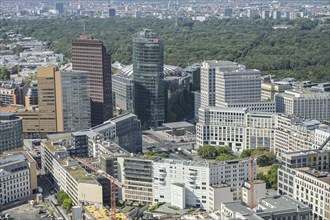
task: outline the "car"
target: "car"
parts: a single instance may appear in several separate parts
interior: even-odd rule
[[[53,194],[51,195],[55,194],[55,190],[53,189],[51,189],[50,192],[50,194]]]
[[[38,214],[45,214],[46,212],[46,210],[40,209],[38,210]]]

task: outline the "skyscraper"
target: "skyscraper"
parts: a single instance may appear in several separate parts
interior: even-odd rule
[[[91,104],[88,94],[88,72],[84,71],[75,71],[68,69],[66,69],[60,72],[62,73],[55,76],[55,83],[61,85],[56,90],[56,104],[60,106],[57,108],[61,115],[61,118],[63,118],[63,127],[65,132],[72,132],[90,128],[91,126]]]
[[[163,68],[164,64],[163,59],[163,42],[158,39],[157,34],[149,30],[145,29],[145,30],[137,33],[133,35],[133,71],[134,93],[134,107],[135,113],[140,119],[143,128],[154,127],[160,126],[165,121],[164,98],[164,79]]]
[[[92,126],[97,126],[95,125],[101,124],[112,117],[112,97],[111,74],[111,56],[107,53],[102,41],[93,39],[92,37],[83,35],[78,39],[74,39],[72,43],[72,60],[73,70],[81,70],[89,72],[88,76],[89,80],[89,89],[91,101],[91,120]]]

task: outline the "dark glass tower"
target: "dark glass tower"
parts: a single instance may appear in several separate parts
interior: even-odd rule
[[[88,71],[89,86],[89,90],[91,101],[91,122],[92,126],[95,126],[103,123],[103,122],[112,118],[112,94],[111,71],[111,56],[107,53],[102,41],[93,39],[89,36],[82,36],[78,39],[73,40],[72,45],[72,64],[73,70],[77,70]]]
[[[134,93],[134,109],[135,113],[140,119],[142,127],[144,128],[161,126],[165,119],[164,104],[164,77],[163,68],[164,64],[163,59],[163,43],[158,39],[157,34],[149,30],[144,30],[133,35],[133,71]]]

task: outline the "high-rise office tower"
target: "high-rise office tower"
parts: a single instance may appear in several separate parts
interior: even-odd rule
[[[56,102],[58,106],[58,112],[60,109],[61,118],[63,118],[63,127],[65,132],[72,132],[90,128],[91,126],[91,103],[88,94],[88,72],[84,71],[75,71],[67,69],[62,71],[61,70],[61,74],[57,74],[55,84],[61,86],[57,86],[56,93]]]
[[[64,12],[64,6],[62,2],[57,2],[55,5],[55,7],[59,14],[63,14]]]
[[[133,35],[133,70],[134,92],[134,107],[135,113],[140,119],[143,128],[160,126],[165,121],[164,98],[164,77],[163,68],[164,64],[163,59],[163,42],[159,40],[156,33],[146,29]]]
[[[217,90],[218,85],[216,82],[216,78],[220,71],[224,70],[228,71],[229,70],[234,70],[238,69],[238,64],[233,62],[227,61],[217,61],[213,60],[211,61],[205,61],[202,63],[201,70],[201,102],[200,107],[215,106],[216,106],[216,100],[217,92],[218,88]]]
[[[92,126],[95,126],[101,124],[106,121],[112,117],[112,96],[111,73],[111,56],[107,53],[102,41],[96,40],[89,36],[82,36],[78,39],[74,39],[72,43],[72,60],[73,70],[81,70],[89,72],[88,76],[89,80],[89,90],[91,101],[91,120]]]
[[[39,114],[39,122],[38,122],[40,130],[46,131],[51,133],[52,132],[58,132],[63,131],[63,120],[57,118],[58,111],[56,101],[56,87],[60,87],[60,84],[55,85],[55,74],[60,74],[60,72],[56,70],[56,68],[52,66],[48,67],[39,67],[37,71],[38,92]],[[23,126],[27,124],[25,122],[23,118]]]
[[[23,117],[23,132],[25,137],[34,138],[40,137],[43,138],[49,133],[62,132],[67,132],[90,128],[91,124],[91,118],[90,111],[91,107],[90,100],[88,96],[88,91],[87,72],[83,71],[74,71],[66,69],[65,71],[60,71],[52,66],[49,67],[39,67],[37,71],[38,91],[38,108],[33,107],[29,109],[18,110],[17,115]]]

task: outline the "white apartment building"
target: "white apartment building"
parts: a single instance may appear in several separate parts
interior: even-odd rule
[[[330,159],[330,150],[321,151],[311,150],[309,151],[288,153],[283,156],[283,165],[278,171],[278,192],[281,194],[285,194],[307,205],[312,209],[313,215],[313,219],[322,220],[330,219],[330,167],[329,163]]]
[[[274,143],[275,121],[275,115],[271,113],[250,112],[246,109],[240,108],[230,108],[208,107],[206,108],[200,108],[199,121],[196,125],[196,142],[198,146],[207,145],[211,145],[230,146],[236,152],[246,149],[253,149],[259,147],[265,147],[273,150]]]
[[[300,118],[286,116],[284,115],[277,115],[275,120],[276,126],[274,146],[274,152],[279,156],[284,152],[302,151],[303,150],[318,149],[323,142],[330,136],[330,126],[322,123],[316,120],[304,120]],[[330,142],[324,147],[326,148],[330,148]]]
[[[37,187],[37,182],[36,163],[31,156],[24,152],[15,152],[13,153],[6,153],[0,157],[0,205],[4,205],[27,197],[33,194],[33,192]]]
[[[330,118],[330,92],[322,92],[321,90],[313,89],[315,90],[309,89],[311,90],[300,90],[286,91],[283,93],[275,95],[276,108],[276,112],[283,113],[289,115],[294,115],[301,118],[321,120],[328,119]]]
[[[159,160],[153,161],[153,166],[154,178],[153,182],[154,196],[154,203],[161,202],[166,202],[184,209],[184,206],[200,207],[207,210],[217,210],[220,206],[221,202],[232,201],[241,199],[241,187],[245,181],[249,181],[249,164],[247,160],[242,161],[236,160],[223,162],[211,163],[204,161],[186,161],[166,159]],[[256,178],[256,171],[254,171],[255,176]]]

